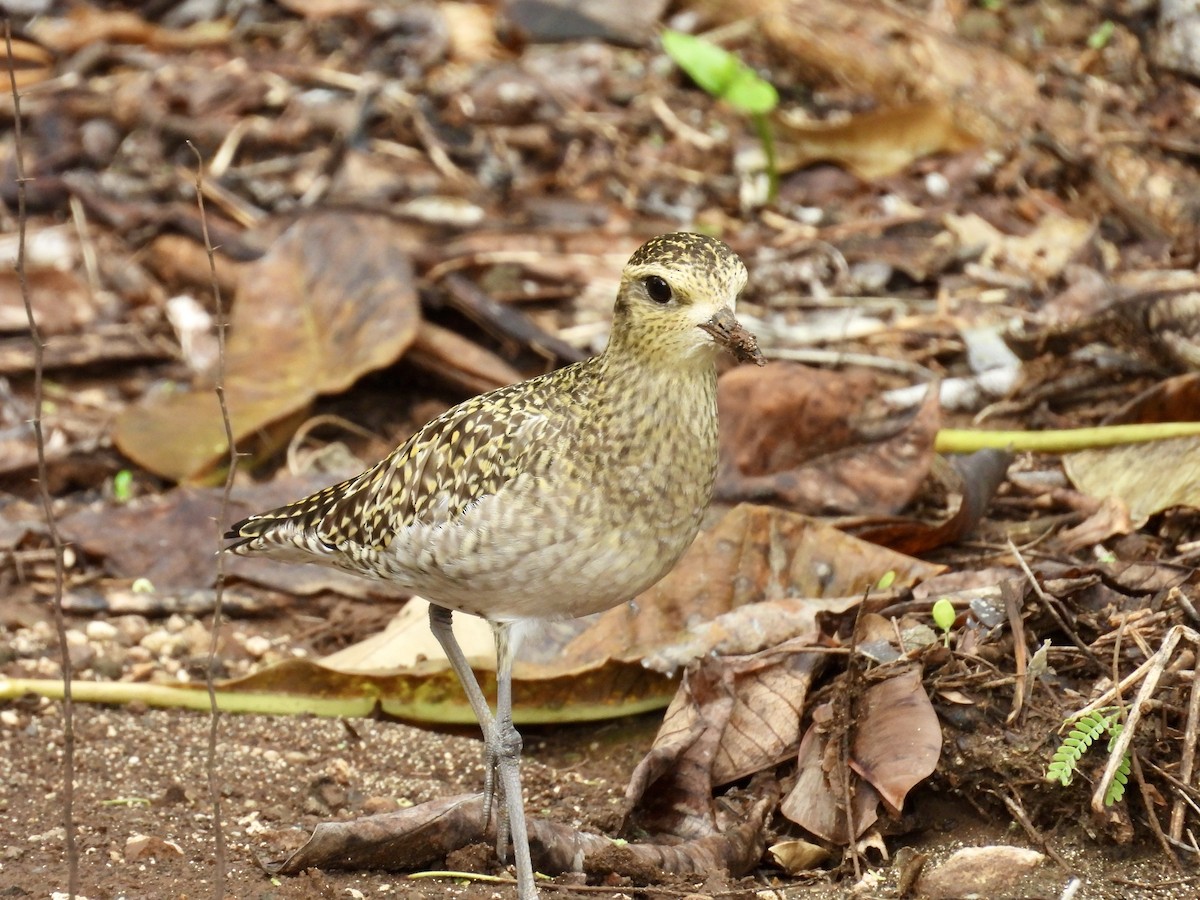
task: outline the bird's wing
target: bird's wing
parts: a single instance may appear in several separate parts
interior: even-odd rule
[[[467,507],[495,493],[522,473],[543,474],[553,462],[555,439],[575,413],[575,405],[552,401],[557,391],[540,391],[538,379],[469,400],[428,423],[384,460],[362,474],[277,509],[252,516],[233,525],[226,537],[236,542],[227,548],[240,553],[265,553],[280,557],[326,555],[348,549],[382,550],[399,530],[415,523],[436,526],[453,522]]]

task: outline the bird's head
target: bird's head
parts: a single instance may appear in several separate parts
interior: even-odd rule
[[[672,233],[651,239],[635,252],[624,269],[616,306],[610,347],[669,362],[693,360],[710,363],[718,348],[728,349],[741,359],[761,360],[754,338],[739,325],[734,316],[737,298],[747,282],[747,270],[738,256],[723,242],[697,233]]]

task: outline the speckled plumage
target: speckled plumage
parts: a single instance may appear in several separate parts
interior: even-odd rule
[[[664,576],[693,541],[711,494],[717,461],[716,354],[722,346],[744,359],[763,362],[753,338],[733,318],[734,304],[747,279],[744,265],[725,244],[702,235],[681,233],[652,238],[635,253],[623,271],[609,344],[601,356],[468,400],[428,423],[393,453],[363,474],[278,509],[239,521],[228,533],[234,553],[331,565],[398,585],[430,600],[430,625],[458,676],[485,734],[487,810],[498,777],[516,858],[519,900],[537,898],[519,779],[520,737],[512,724],[511,675],[516,646],[512,623],[526,619],[582,616],[629,600]],[[451,629],[451,610],[481,615],[492,623],[497,645],[497,712],[493,715]],[[502,854],[507,841],[503,816],[497,834]]]
[[[681,234],[655,238],[636,252],[625,269],[610,344],[605,353],[563,369],[468,400],[427,424],[391,455],[361,475],[282,508],[248,518],[232,528],[233,551],[333,565],[417,592],[435,604],[493,619],[582,616],[628,600],[663,576],[691,543],[711,494],[717,447],[714,352],[718,345],[697,326],[724,306],[732,306],[747,277],[742,263],[724,244],[701,235]],[[667,279],[677,299],[665,307],[641,295],[641,282],[652,274]]]

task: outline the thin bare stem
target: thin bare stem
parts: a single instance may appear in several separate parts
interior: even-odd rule
[[[14,106],[14,162],[16,173],[18,233],[16,272],[28,324],[34,359],[33,412],[32,424],[37,452],[37,481],[48,533],[54,554],[55,583],[52,605],[58,640],[63,682],[63,805],[68,897],[73,900],[79,891],[79,864],[74,816],[75,746],[73,699],[71,689],[73,672],[66,636],[63,607],[64,571],[64,546],[58,530],[48,486],[48,474],[43,426],[44,376],[44,345],[32,306],[25,265],[27,212],[26,203],[26,183],[22,151],[22,122],[19,93],[17,89],[10,20],[5,18],[4,29],[11,94]]]
[[[214,679],[225,583],[225,557],[222,550],[230,496],[237,465],[237,454],[224,389],[226,365],[226,315],[215,266],[215,253],[210,238],[204,201],[203,182],[203,160],[195,146],[188,142],[197,159],[196,192],[204,244],[209,263],[211,286],[216,312],[218,344],[218,369],[215,389],[229,451],[229,462],[217,522],[217,566],[214,605],[206,670],[206,686],[209,699],[210,721],[206,760],[208,788],[213,811],[215,850],[214,899],[223,900],[226,892],[227,850],[221,815],[221,801],[217,765],[217,752],[219,733],[219,710]]]
[[[1179,774],[1180,780],[1185,784],[1191,785],[1194,771],[1197,737],[1200,732],[1200,667],[1193,673]],[[1184,821],[1186,813],[1186,798],[1181,795],[1174,801],[1170,823],[1170,837],[1174,842],[1182,839]]]

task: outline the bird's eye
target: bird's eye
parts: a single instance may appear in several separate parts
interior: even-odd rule
[[[670,301],[673,295],[672,288],[666,280],[658,276],[649,276],[643,281],[650,298],[657,303],[664,304]]]

